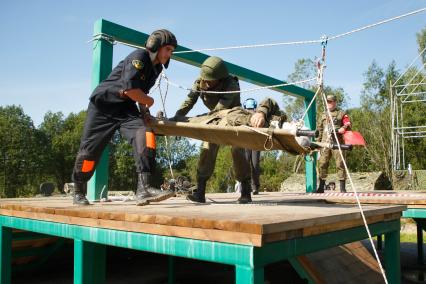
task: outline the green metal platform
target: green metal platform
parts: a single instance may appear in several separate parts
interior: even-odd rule
[[[188,203],[182,198],[177,198],[147,207],[138,207],[134,205],[101,204],[85,207],[71,206],[71,199],[59,200],[16,199],[0,201],[0,231],[1,265],[0,275],[1,283],[11,283],[11,255],[12,229],[19,229],[74,240],[74,283],[105,283],[106,245],[167,255],[171,257],[169,264],[169,283],[174,283],[173,257],[181,257],[230,265],[235,266],[235,283],[264,283],[264,267],[268,264],[288,259],[301,277],[307,279],[309,283],[315,283],[298,263],[298,256],[367,238],[367,234],[361,220],[356,206],[306,202],[301,198],[284,200],[281,194],[258,196],[260,203],[240,206],[228,202],[227,195],[222,199],[224,203],[199,206]],[[401,211],[406,210],[405,206],[366,206],[365,211],[372,235],[384,234],[386,239],[385,246],[385,270],[389,283],[400,283],[399,235]]]

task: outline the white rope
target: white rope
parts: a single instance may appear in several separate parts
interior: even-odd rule
[[[258,133],[263,135],[267,136],[267,137],[264,143],[264,150],[266,151],[270,151],[273,147],[274,143],[273,142],[273,134],[271,133],[269,134],[257,129],[257,128],[245,125],[241,125],[241,126]],[[269,147],[266,146],[268,143],[269,142],[271,146]]]
[[[241,93],[253,92],[261,90],[276,88],[285,86],[296,85],[316,80],[318,78],[312,78],[295,82],[278,84],[274,85],[265,86],[252,88],[250,89],[245,89],[233,91],[200,91],[189,88],[183,86],[172,82],[167,78],[165,78],[165,79],[169,85],[188,91],[198,92],[203,93],[224,94]]]
[[[165,118],[167,118],[166,108],[165,105],[168,92],[168,84],[166,85],[167,87],[164,96],[161,88],[161,84],[162,78],[165,78],[167,82],[167,77],[164,72],[164,68],[163,70],[159,77],[157,81],[158,88],[160,95],[162,106],[162,108]],[[172,163],[171,152],[167,136],[164,136],[168,163],[172,179],[174,179],[174,174],[172,166]]]
[[[327,115],[331,123],[332,127],[332,132],[336,142],[338,146],[339,154],[343,162],[344,167],[346,172],[347,172],[349,181],[352,188],[355,194],[354,195],[356,199],[363,221],[365,227],[369,238],[370,243],[374,252],[375,256],[380,268],[383,277],[386,284],[388,283],[385,273],[373,241],[371,233],[369,229],[368,225],[360,200],[358,196],[358,193],[356,189],[352,180],[351,175],[348,168],[344,157],[342,151],[340,143],[338,138],[337,135],[335,127],[331,114],[330,109],[326,108]],[[325,93],[322,93],[322,98],[324,102],[326,102],[326,98]]]
[[[262,44],[244,45],[223,47],[213,48],[209,48],[193,50],[177,51],[173,54],[178,54],[198,52],[206,51],[227,50],[236,49],[251,48],[266,47],[288,45],[296,45],[307,44],[320,43],[323,41],[320,39],[318,40],[314,40],[296,41],[286,42],[272,43]],[[384,20],[380,21],[376,23],[364,26],[344,33],[329,37],[328,39],[331,40],[337,39],[358,32],[380,25],[396,20],[409,16],[422,12],[426,11],[426,8],[422,8],[417,10],[404,14]]]
[[[365,227],[373,250],[377,261],[379,265],[382,275],[386,284],[388,284],[387,278],[382,265],[373,241],[364,212],[359,199],[357,190],[354,185],[348,168],[344,157],[342,151],[341,146],[339,140],[337,136],[335,126],[331,114],[330,110],[326,107],[326,96],[323,90],[324,82],[323,83],[324,76],[323,72],[325,67],[325,52],[327,41],[323,41],[322,48],[322,55],[317,64],[318,74],[318,89],[314,97],[311,101],[305,112],[304,117],[307,112],[318,93],[321,93],[322,97],[322,101],[324,108],[331,123],[332,127],[332,132],[334,136],[336,142],[338,146],[339,154],[343,162],[345,170],[348,174],[348,178],[350,182],[352,188],[355,194],[357,205],[360,211],[363,221]]]

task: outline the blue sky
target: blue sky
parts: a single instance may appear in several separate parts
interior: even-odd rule
[[[203,1],[64,1],[42,0],[37,1],[3,0],[0,4],[0,35],[1,39],[0,100],[1,105],[21,105],[37,126],[42,122],[44,114],[49,110],[55,112],[61,111],[66,115],[86,108],[90,94],[92,46],[86,42],[92,37],[94,21],[101,18],[147,33],[159,28],[167,28],[175,33],[180,44],[193,49],[236,45],[319,39],[324,34],[332,36],[369,24],[421,8],[426,7],[426,1],[401,0],[397,1],[266,1],[231,1],[227,0]],[[330,42],[327,48],[327,66],[325,76],[325,83],[334,87],[342,87],[349,96],[349,106],[358,106],[363,80],[363,74],[374,59],[384,68],[394,59],[401,72],[417,54],[416,33],[426,26],[426,13],[422,13]],[[314,58],[320,54],[320,44],[206,52],[237,64],[285,81],[293,70],[295,61],[300,58]],[[197,68],[173,61],[166,74],[171,81],[190,87],[199,72]],[[166,107],[167,113],[172,116],[186,95],[184,91],[170,87]],[[243,99],[249,97],[261,98],[271,96],[282,102],[281,95],[271,91],[260,91],[242,95]],[[131,48],[118,45],[114,47],[114,63],[116,64],[130,52]],[[194,115],[207,111],[200,102],[189,115]],[[154,112],[161,107],[158,93],[154,93],[156,103],[153,108]],[[249,88],[254,86],[242,83],[242,88]]]

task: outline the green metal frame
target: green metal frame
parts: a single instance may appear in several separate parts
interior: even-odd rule
[[[113,45],[108,37],[121,42],[139,46],[143,46],[149,35],[102,19],[99,19],[94,26],[94,36],[101,35],[106,36],[94,41],[93,46],[93,59],[92,88],[95,88],[102,80],[106,79],[111,71],[112,67]],[[103,197],[107,196],[108,182],[108,148],[103,153],[101,160],[98,164],[95,174],[89,182],[88,187],[88,196],[89,200],[99,200],[102,192]],[[226,62],[230,72],[238,77],[242,80],[261,86],[281,84],[285,82],[245,68],[228,62]],[[174,54],[172,59],[198,67],[210,56],[199,52]],[[295,96],[303,97],[307,106],[314,96],[314,92],[295,86],[284,86],[275,88],[273,90]],[[316,172],[315,170],[316,156],[311,159],[306,160],[306,185],[307,192],[313,192],[316,187]],[[315,129],[316,113],[316,107],[314,102],[305,119],[306,126],[312,129]],[[178,46],[176,51],[191,50],[182,46]]]
[[[268,264],[288,259],[291,261],[298,256],[347,243],[368,238],[364,226],[318,235],[265,244],[261,247],[190,239],[164,236],[74,225],[6,216],[0,216],[0,279],[3,284],[11,284],[11,263],[12,229],[14,228],[66,238],[74,239],[74,283],[105,283],[105,249],[106,245],[169,255],[169,283],[174,283],[173,257],[182,257],[225,264],[235,266],[236,284],[254,283],[259,284],[264,282],[264,267]],[[400,219],[380,222],[368,226],[373,234],[385,234],[385,269],[389,283],[400,283],[400,260],[399,255],[400,245],[399,241]],[[308,278],[302,271],[300,277],[306,277],[311,284],[312,279]]]
[[[426,209],[418,208],[408,208],[407,210],[403,211],[402,217],[405,218],[411,218],[416,222],[417,232],[417,264],[421,266],[425,265],[424,261],[423,238],[423,230],[425,230],[426,232]]]

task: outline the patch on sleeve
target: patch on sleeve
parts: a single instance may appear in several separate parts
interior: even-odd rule
[[[132,64],[136,69],[141,70],[143,69],[143,62],[139,60],[132,60]]]

